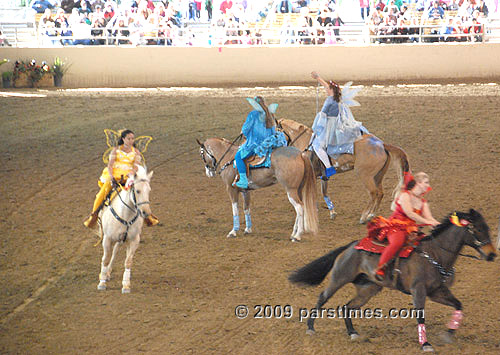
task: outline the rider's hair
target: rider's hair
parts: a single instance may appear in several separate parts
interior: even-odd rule
[[[127,135],[131,133],[134,134],[131,130],[126,129],[121,132],[120,138],[118,142],[118,146],[123,145],[124,143],[124,139]],[[135,142],[134,145],[135,147]]]
[[[273,118],[274,118],[272,114],[269,111],[264,101],[264,98],[260,96],[256,96],[255,99],[263,109],[265,111],[266,117],[266,128],[270,128],[274,126],[275,123]]]
[[[340,102],[341,94],[341,92],[339,84],[331,80],[329,82],[329,88],[333,90],[333,97],[336,102]]]
[[[406,186],[406,190],[410,190],[414,188],[417,182],[420,182],[427,178],[427,179],[429,178],[427,174],[423,172],[419,172],[414,175],[414,179],[410,180],[407,184]]]

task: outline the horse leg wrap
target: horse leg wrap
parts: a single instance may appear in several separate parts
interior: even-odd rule
[[[334,209],[334,205],[330,198],[328,196],[324,196],[324,199],[329,210],[333,210]]]
[[[463,312],[460,310],[455,310],[452,315],[452,317],[449,323],[448,324],[448,328],[451,329],[455,330],[458,329],[463,318]]]
[[[131,269],[125,269],[123,275],[123,282],[126,283],[130,283]]]
[[[247,229],[251,229],[252,227],[252,223],[251,219],[250,210],[245,210],[245,221],[246,227]]]
[[[426,343],[427,341],[425,324],[418,324],[418,332],[419,344],[422,345]]]
[[[239,216],[237,215],[235,216],[233,216],[233,229],[234,231],[238,231],[240,229],[240,225]]]

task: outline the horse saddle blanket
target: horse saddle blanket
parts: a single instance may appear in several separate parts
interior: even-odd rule
[[[368,236],[359,241],[355,248],[356,249],[378,254],[381,254],[384,250],[388,243],[382,242],[372,237]],[[420,243],[420,240],[412,240],[407,242],[399,252],[399,257],[406,258],[410,256],[411,254]]]

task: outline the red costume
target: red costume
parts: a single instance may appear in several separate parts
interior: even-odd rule
[[[382,254],[379,261],[377,274],[383,277],[384,273],[383,268],[405,244],[408,234],[418,231],[418,228],[416,222],[407,216],[398,201],[396,204],[396,208],[392,215],[387,220],[383,217],[379,216],[370,222],[368,226],[368,235],[376,238],[382,241],[387,238],[390,244],[385,249]],[[422,210],[414,209],[414,212],[421,216]],[[426,201],[422,198],[422,206]]]

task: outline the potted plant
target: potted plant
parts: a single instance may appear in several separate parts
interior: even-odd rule
[[[3,88],[11,88],[12,86],[12,82],[13,72],[11,71],[5,71],[7,72],[2,72],[2,82]]]
[[[52,70],[53,70],[54,80],[54,84],[57,88],[62,86],[62,79],[65,74],[68,70],[70,66],[66,63],[62,61],[59,57],[56,57],[53,64]]]

